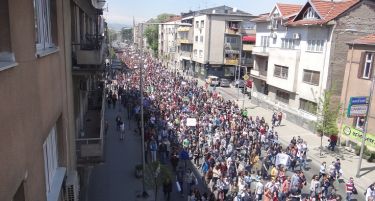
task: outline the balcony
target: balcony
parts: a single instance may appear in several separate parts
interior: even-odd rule
[[[179,32],[189,32],[191,28],[189,27],[180,27],[176,30]]]
[[[250,74],[251,77],[253,77],[266,81],[267,79],[267,71],[256,69],[251,69]]]
[[[254,46],[252,49],[252,53],[256,55],[263,56],[264,56],[268,57],[269,53],[268,51],[268,47],[264,46]]]
[[[103,37],[99,38],[91,37],[93,38],[90,38],[85,42],[81,44],[76,44],[79,48],[78,47],[75,53],[76,61],[77,66],[78,65],[100,65],[104,63],[105,53],[106,49],[106,45],[103,41]]]
[[[177,39],[177,43],[182,44],[193,44],[193,40],[190,40],[186,38],[181,39],[183,38],[179,39]]]
[[[224,64],[227,65],[238,65],[239,63],[239,59],[235,59],[225,58],[224,60]]]
[[[181,51],[180,53],[180,57],[184,59],[190,60],[192,57],[192,52],[186,51]]]
[[[77,161],[78,165],[82,166],[89,165],[94,165],[104,161],[103,152],[105,126],[104,118],[105,108],[105,95],[104,90],[100,89],[96,91],[88,91],[88,109],[85,115],[84,119],[83,128],[81,132],[76,140],[76,147]]]
[[[245,51],[253,51],[254,45],[250,44],[243,44],[242,50]]]

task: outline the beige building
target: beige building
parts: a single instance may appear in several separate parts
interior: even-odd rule
[[[52,201],[73,200],[78,200],[79,188],[79,179],[76,160],[87,154],[97,153],[93,147],[82,147],[78,140],[76,147],[76,138],[81,137],[89,138],[85,131],[85,113],[90,105],[90,93],[83,90],[96,86],[98,74],[105,51],[104,40],[104,24],[100,17],[102,2],[94,0],[1,0],[0,13],[0,72],[0,90],[2,94],[0,101],[0,132],[2,139],[0,143],[0,200],[25,201]],[[80,160],[78,164],[83,164]]]
[[[375,40],[375,34],[366,36],[357,39],[352,42],[348,43],[349,47],[346,63],[345,73],[342,91],[341,101],[343,104],[343,110],[345,114],[340,124],[342,130],[341,135],[344,139],[348,139],[353,142],[360,144],[361,140],[361,136],[365,127],[366,117],[364,116],[357,116],[349,117],[348,111],[349,113],[348,107],[350,104],[350,97],[368,97],[370,93],[371,85],[374,74]],[[375,98],[372,96],[372,105],[369,111],[369,115],[368,124],[366,145],[375,150],[375,119],[374,115],[375,109]]]

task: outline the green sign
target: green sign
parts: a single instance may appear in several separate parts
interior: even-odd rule
[[[342,135],[348,137],[359,144],[362,142],[363,131],[362,133],[362,131],[351,127],[344,124],[342,130]],[[370,147],[374,147],[375,149],[375,136],[371,134],[367,133],[366,138],[365,144]]]

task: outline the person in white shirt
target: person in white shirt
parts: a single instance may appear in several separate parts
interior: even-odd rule
[[[256,185],[255,194],[256,192],[257,199],[258,201],[262,201],[263,199],[264,185],[262,183],[262,178],[260,178]]]
[[[367,188],[365,196],[366,201],[374,201],[375,199],[375,183],[372,184]]]
[[[326,174],[326,162],[325,161],[323,162],[322,163],[320,167],[319,174],[319,181],[323,176],[323,179]]]

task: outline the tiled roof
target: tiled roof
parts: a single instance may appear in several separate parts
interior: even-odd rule
[[[181,16],[170,16],[170,18],[165,21],[167,22],[171,22],[181,20]]]
[[[284,16],[285,17],[299,12],[303,5],[290,4],[278,3],[276,4],[281,14],[281,16]]]
[[[269,21],[269,14],[268,13],[266,14],[260,15],[256,18],[255,18],[250,21],[256,22],[260,22],[265,21],[263,22]]]
[[[371,45],[375,45],[375,33],[373,34],[371,34],[357,39],[352,42],[355,44],[362,44]]]
[[[292,22],[288,24],[291,25],[308,25],[323,24],[328,22],[334,19],[338,16],[346,11],[353,6],[359,2],[361,1],[359,0],[346,0],[338,1],[316,0],[310,0],[299,13],[298,16],[302,15],[308,5],[311,4],[311,5],[315,10],[321,18],[322,19],[312,20],[303,20],[305,19],[295,20],[299,18],[298,17]]]

